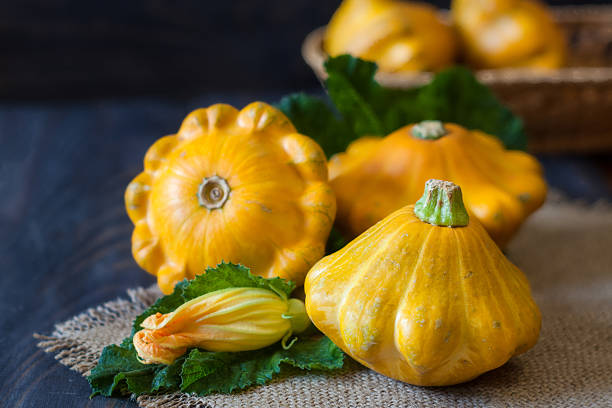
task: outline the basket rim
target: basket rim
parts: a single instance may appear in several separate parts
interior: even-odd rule
[[[612,82],[612,67],[602,66],[600,67],[569,67],[543,71],[526,68],[512,68],[477,70],[475,74],[479,81],[488,85],[493,84],[577,84],[592,83],[597,84]],[[328,55],[323,49],[323,38],[327,26],[322,26],[314,30],[307,35],[302,45],[301,52],[305,61],[313,70],[320,80],[324,80],[328,77],[323,65]],[[588,16],[600,21],[609,22],[612,15],[612,6],[589,6],[577,7],[573,6],[555,7],[554,11],[561,21],[568,22],[577,20],[584,21],[583,17]],[[432,72],[403,73],[391,73],[378,71],[376,75],[376,80],[383,85],[391,87],[413,87],[423,85],[431,81],[434,75]]]
[[[594,23],[602,23],[609,24],[612,13],[612,6],[603,4],[599,5],[593,4],[588,5],[575,5],[555,6],[550,8],[553,14],[558,21],[562,23],[583,23],[587,22]]]

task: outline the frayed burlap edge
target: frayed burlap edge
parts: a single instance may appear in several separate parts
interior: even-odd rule
[[[41,341],[36,345],[48,353],[52,353],[59,362],[84,376],[88,376],[96,364],[103,349],[106,345],[119,342],[129,334],[133,319],[157,300],[161,293],[155,284],[147,289],[141,287],[127,290],[128,299],[119,298],[88,310],[62,323],[56,324],[53,333],[49,336],[34,333],[33,337]],[[119,330],[115,332],[118,340],[107,344],[102,338],[95,339],[90,336],[90,331],[107,325],[116,325]]]

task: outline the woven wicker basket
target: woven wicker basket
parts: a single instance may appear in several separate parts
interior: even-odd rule
[[[479,80],[491,87],[501,100],[524,119],[529,137],[529,149],[536,152],[581,152],[612,151],[612,6],[584,6],[580,7],[561,7],[553,9],[556,17],[566,32],[570,45],[570,57],[566,68],[545,72],[536,72],[525,69],[509,69],[481,70],[476,73]],[[302,46],[303,57],[321,80],[326,76],[322,65],[327,57],[322,47],[325,27],[321,27],[308,35]],[[395,88],[409,88],[425,84],[431,80],[432,73],[420,73],[412,74],[379,72],[375,78],[385,86]]]

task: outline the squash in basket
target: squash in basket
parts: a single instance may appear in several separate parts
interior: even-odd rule
[[[324,50],[331,55],[350,54],[365,59],[375,61],[383,72],[438,70],[452,64],[456,47],[452,29],[440,19],[434,7],[424,4],[392,0],[344,0],[328,24],[324,41]]]
[[[337,154],[330,159],[329,167],[331,184],[336,194],[338,209],[337,223],[344,234],[351,238],[356,236],[395,210],[416,201],[420,196],[423,184],[430,178],[449,180],[462,186],[468,210],[481,222],[496,242],[503,247],[527,217],[543,204],[546,194],[546,185],[540,165],[535,158],[524,152],[506,150],[497,138],[475,130],[468,130],[458,125],[436,121],[424,121],[418,124],[403,127],[383,138],[365,137],[357,140],[350,145],[346,152]]]
[[[157,276],[159,287],[165,293],[170,293],[177,282],[204,272],[205,268],[225,261],[248,265],[255,274],[266,277],[280,276],[301,285],[308,270],[324,253],[325,244],[335,216],[335,197],[329,185],[326,158],[318,144],[306,136],[297,133],[290,121],[278,110],[264,103],[256,102],[239,111],[229,105],[219,104],[192,112],[185,119],[177,134],[160,138],[146,153],[143,171],[128,186],[125,195],[127,212],[135,226],[132,238],[132,251],[135,259],[142,268]]]
[[[508,260],[490,238],[477,219],[469,216],[463,204],[460,190],[455,184],[431,179],[426,185],[424,195],[415,205],[407,206],[391,214],[339,251],[320,260],[308,273],[305,284],[306,310],[313,323],[337,345],[357,361],[384,375],[416,385],[439,386],[461,383],[502,365],[512,356],[523,353],[535,345],[539,336],[541,317],[538,307],[532,299],[528,282],[522,272]]]
[[[537,0],[453,0],[451,9],[453,20],[459,32],[468,61],[476,68],[499,68],[510,67],[543,68],[551,69],[561,67],[564,63],[567,45],[562,32],[545,6]]]

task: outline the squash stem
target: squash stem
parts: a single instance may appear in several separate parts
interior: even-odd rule
[[[446,181],[431,179],[426,182],[423,196],[417,202],[414,207],[414,214],[422,221],[434,225],[452,227],[460,227],[468,225],[469,221],[469,216],[465,208],[460,187],[453,183]]]
[[[288,300],[288,309],[287,314],[283,315],[283,319],[284,318],[290,319],[291,329],[292,332],[298,334],[303,332],[311,326],[311,322],[306,312],[304,302],[298,299],[293,298]]]
[[[436,140],[448,133],[444,126],[442,122],[437,120],[424,120],[414,125],[411,129],[411,135],[416,138],[426,140]]]

